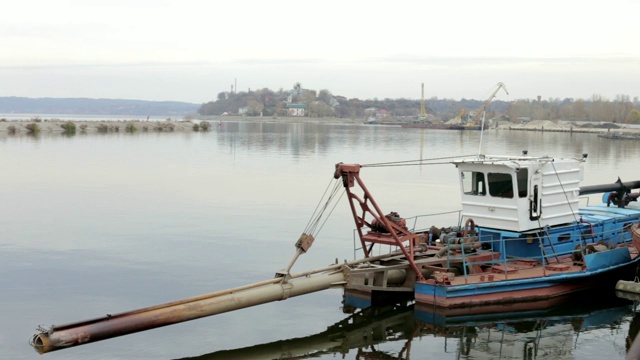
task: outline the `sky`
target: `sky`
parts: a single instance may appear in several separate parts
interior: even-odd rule
[[[420,99],[424,83],[424,98],[472,99],[485,100],[496,89],[499,82],[504,83],[508,93],[501,90],[495,98],[506,101],[537,98],[590,99],[594,94],[612,100],[619,96],[640,97],[640,0],[555,0],[521,1],[505,0],[390,1],[330,0],[319,1],[261,0],[205,1],[193,0],[23,0],[4,3],[0,25],[0,96],[109,98],[202,103],[215,100],[220,92],[232,90],[243,91],[265,88],[290,90],[298,82],[306,89],[329,90],[332,94],[361,99]]]

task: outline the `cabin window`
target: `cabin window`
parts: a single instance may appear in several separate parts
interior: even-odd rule
[[[518,195],[521,199],[527,197],[527,193],[528,185],[527,183],[528,179],[528,169],[526,168],[521,168],[516,174],[516,176]]]
[[[486,195],[486,191],[485,178],[484,173],[480,172],[470,171],[462,171],[460,175],[461,176],[462,186],[464,194],[469,195]]]
[[[511,174],[503,173],[488,173],[487,177],[489,186],[489,192],[492,197],[509,198],[514,198],[514,191],[512,178]]]

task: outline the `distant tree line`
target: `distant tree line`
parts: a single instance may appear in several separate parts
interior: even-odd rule
[[[623,123],[640,124],[640,103],[637,96],[631,101],[628,95],[617,95],[614,100],[609,100],[599,95],[593,95],[590,100],[576,99],[567,99],[561,100],[558,98],[554,99],[542,100],[539,98],[535,100],[516,100],[509,103],[509,106],[505,115],[512,120],[516,120],[520,118],[527,118],[541,120],[554,120],[558,119],[578,121],[601,121],[619,123]]]
[[[420,114],[421,100],[401,98],[397,99],[386,98],[382,100],[376,98],[365,100],[334,95],[327,88],[319,91],[304,89],[297,82],[291,91],[282,90],[274,91],[267,88],[237,92],[220,92],[217,96],[217,100],[202,104],[198,110],[199,115],[219,115],[223,114],[253,116],[286,116],[286,103],[304,104],[306,109],[306,117],[320,118],[327,117],[352,118],[364,118],[369,115],[367,109],[387,110],[392,118],[417,118]],[[621,123],[633,123],[640,124],[640,103],[637,96],[631,101],[628,95],[618,95],[611,101],[599,95],[593,95],[591,99],[566,99],[552,98],[546,100],[538,99],[523,99],[511,101],[494,100],[487,106],[486,115],[488,119],[500,116],[514,122],[528,119],[543,120],[601,121]],[[481,108],[485,101],[468,99],[457,100],[432,98],[425,99],[426,112],[434,119],[447,120],[457,116],[466,115]]]

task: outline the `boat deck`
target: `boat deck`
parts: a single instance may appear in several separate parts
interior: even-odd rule
[[[569,255],[554,257],[550,258],[548,263],[544,267],[538,259],[511,259],[506,262],[498,260],[502,254],[497,252],[485,251],[465,255],[468,270],[466,274],[461,272],[459,267],[448,267],[452,265],[460,265],[462,261],[462,256],[458,255],[450,257],[442,256],[442,250],[431,248],[419,254],[415,261],[416,265],[423,271],[429,283],[454,286],[458,285],[479,284],[509,280],[538,279],[551,276],[584,273],[587,269],[582,260],[577,260]],[[403,255],[396,255],[383,258],[362,268],[355,268],[350,270],[350,281],[346,288],[364,290],[393,291],[404,292],[413,291],[413,285],[408,283],[401,284],[393,283],[391,272],[398,270],[410,271],[410,265]],[[624,246],[629,252],[631,260],[636,259],[639,254],[637,249],[632,246]]]
[[[532,278],[539,278],[543,276],[547,276],[556,275],[560,273],[575,273],[585,271],[583,264],[574,263],[570,258],[565,261],[546,265],[544,267],[539,264],[529,263],[518,261],[514,263],[510,263],[506,266],[501,264],[493,266],[486,271],[481,273],[469,274],[465,276],[456,276],[448,281],[453,285],[457,285],[489,282],[501,280],[514,280]]]

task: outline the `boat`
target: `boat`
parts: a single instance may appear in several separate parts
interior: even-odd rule
[[[421,128],[425,129],[446,130],[481,130],[481,126],[473,123],[464,124],[462,123],[438,123],[425,121],[423,122],[405,123],[400,126],[406,128]]]
[[[606,185],[579,186],[583,179],[582,164],[588,159],[586,154],[571,158],[556,158],[545,156],[529,156],[526,151],[517,156],[480,155],[450,161],[459,173],[462,208],[457,223],[449,227],[408,228],[407,223],[416,222],[417,218],[402,218],[395,211],[385,215],[360,177],[361,164],[336,164],[335,178],[341,178],[346,189],[360,242],[358,251],[362,251],[364,258],[371,257],[374,247],[387,245],[398,250],[391,257],[369,262],[350,270],[345,288],[366,300],[395,292],[411,294],[418,306],[431,308],[441,316],[453,316],[519,312],[558,306],[588,290],[603,287],[613,292],[616,280],[632,278],[639,259],[640,241],[633,242],[629,229],[640,219],[640,206],[631,190],[640,188],[640,181],[626,182],[619,181]],[[579,207],[580,196],[601,194],[602,203]]]
[[[363,123],[366,124],[375,124],[379,121],[376,118],[371,116],[372,117],[370,117]]]
[[[398,126],[403,124],[403,122],[401,121],[390,118],[381,118],[381,119],[373,117],[369,117],[366,121],[363,122],[363,124],[368,125],[393,125]]]
[[[327,202],[320,201],[315,213],[295,245],[296,251],[290,263],[268,280],[149,307],[46,328],[40,326],[29,342],[38,353],[44,353],[271,302],[338,287],[364,303],[410,301],[422,312],[441,319],[543,311],[569,303],[576,297],[601,289],[613,293],[616,281],[632,279],[638,266],[640,246],[638,193],[632,191],[640,188],[640,180],[624,182],[619,179],[611,184],[580,186],[583,176],[582,164],[587,160],[587,154],[565,158],[530,155],[525,150],[520,156],[482,155],[429,159],[436,164],[446,161],[455,167],[458,173],[462,208],[452,226],[436,227],[429,216],[402,217],[397,211],[383,212],[359,174],[364,167],[393,166],[395,176],[401,176],[398,165],[428,165],[428,160],[410,161],[367,165],[336,163],[333,172],[333,190],[325,192]],[[363,253],[355,259],[296,274],[289,273],[296,260],[311,248],[327,209],[334,209],[341,187],[345,191],[355,225],[354,251]],[[602,194],[600,203],[579,207],[580,196]]]

